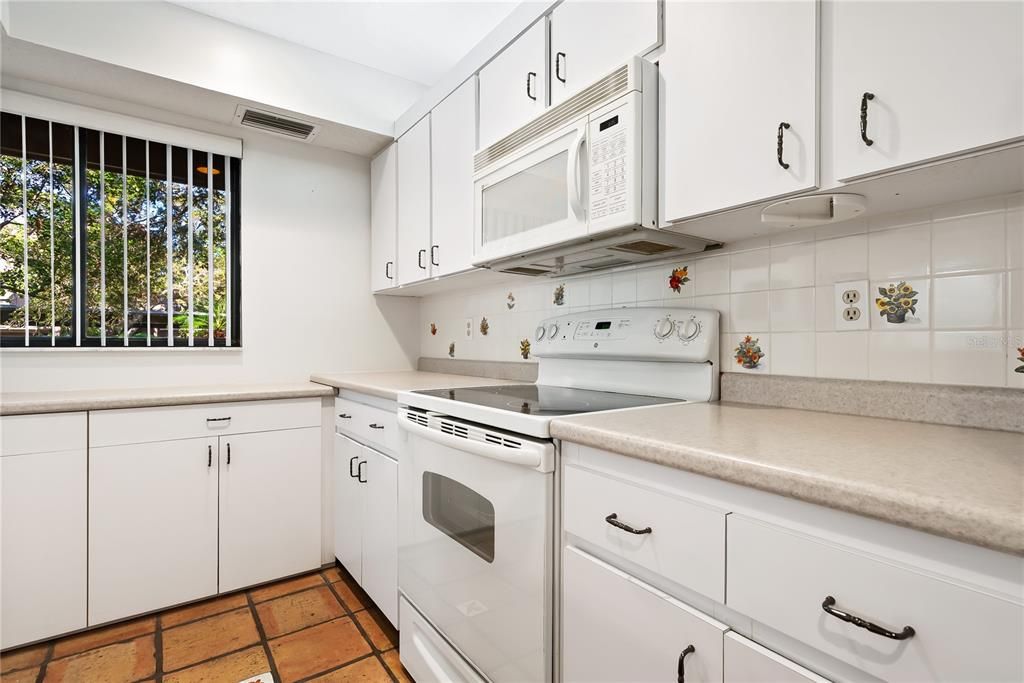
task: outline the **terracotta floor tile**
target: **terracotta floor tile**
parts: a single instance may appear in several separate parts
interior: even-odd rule
[[[362,601],[352,589],[343,580],[332,584],[332,588],[337,591],[348,609],[353,612],[366,608]]]
[[[254,602],[260,602],[272,599],[286,594],[300,591],[306,589],[324,585],[325,581],[319,573],[313,573],[276,583],[268,585],[250,592]]]
[[[30,668],[25,668],[5,673],[1,676],[3,683],[35,683],[39,673],[40,666],[34,666]]]
[[[246,650],[215,659],[163,676],[164,683],[218,683],[242,681],[270,670],[270,666],[262,645],[257,645]]]
[[[272,638],[323,622],[338,618],[345,615],[344,609],[329,587],[325,585],[319,587],[285,596],[261,603],[256,606],[260,621],[268,638]]]
[[[391,679],[386,670],[376,657],[368,657],[316,678],[310,681],[320,683],[391,683]]]
[[[333,567],[328,569],[321,572],[324,577],[327,581],[332,583],[342,580],[342,576],[340,571],[337,567]]]
[[[413,683],[412,679],[408,674],[400,661],[399,650],[391,650],[380,655],[391,672],[400,683]]]
[[[259,641],[259,635],[251,612],[247,607],[162,631],[163,655],[163,667],[165,671],[173,671],[204,660],[251,645]]]
[[[247,600],[244,593],[237,593],[174,609],[161,614],[161,627],[168,628],[191,621],[247,606]]]
[[[372,652],[370,645],[365,641],[350,618],[344,617],[269,641],[272,654],[283,683],[287,683],[331,669]]]
[[[10,651],[6,653],[0,654],[0,672],[5,674],[10,671],[27,668],[33,666],[37,667],[41,664],[45,657],[48,643],[44,643]]]
[[[155,631],[156,623],[156,618],[151,616],[135,620],[100,628],[56,641],[54,647],[53,659],[56,659],[98,648],[113,643],[132,639]]]
[[[379,650],[384,651],[397,647],[397,633],[391,634],[385,632],[368,611],[363,610],[358,612],[354,615],[374,646]],[[390,632],[394,629],[388,629]]]
[[[102,681],[106,683],[126,683],[139,680],[153,675],[155,671],[155,651],[153,635],[146,635],[127,642],[113,644],[52,661],[46,666],[44,682],[61,682],[76,683],[84,681]]]

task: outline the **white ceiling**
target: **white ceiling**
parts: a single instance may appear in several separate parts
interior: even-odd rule
[[[371,67],[428,86],[433,85],[519,4],[519,0],[448,1],[441,0],[402,1],[380,0],[371,2],[339,0],[332,1],[280,0],[258,2],[231,0],[170,0],[176,4],[254,30]]]

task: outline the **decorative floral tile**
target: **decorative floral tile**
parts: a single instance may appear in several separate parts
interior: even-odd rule
[[[436,336],[438,329],[437,325],[434,323],[430,323],[430,328],[429,326],[430,333],[432,336]]]
[[[519,346],[520,354],[524,360],[529,359],[531,350],[531,343],[528,338],[523,338],[520,342]]]
[[[738,342],[733,350],[733,356],[736,364],[745,370],[755,370],[760,366],[766,355],[760,344],[760,338],[749,335],[745,335]]]
[[[448,348],[448,354],[450,358],[455,358],[455,342],[450,342]]]
[[[488,335],[489,329],[490,329],[490,325],[485,315],[481,320],[479,327],[480,333],[484,336]]]
[[[668,285],[669,289],[677,294],[681,293],[684,286],[690,282],[688,266],[677,267],[672,269],[668,278]]]
[[[928,328],[929,318],[929,282],[926,278],[919,280],[898,280],[875,282],[871,287],[873,301],[868,307],[872,320],[871,327],[875,329],[896,330],[904,331],[914,329],[919,330]]]
[[[516,299],[512,292],[509,291],[506,298],[506,305],[508,310],[513,310],[516,305]]]
[[[1007,382],[1008,386],[1013,387],[1024,388],[1024,330],[1011,330],[1007,336],[1007,358],[1008,362],[1007,369],[1008,378]]]
[[[556,306],[560,306],[564,305],[565,293],[565,284],[561,284],[554,288],[553,297],[553,304]]]

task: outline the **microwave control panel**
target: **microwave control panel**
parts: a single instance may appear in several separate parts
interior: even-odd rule
[[[631,122],[625,112],[615,110],[591,122],[590,129],[590,215],[592,219],[597,220],[627,211],[629,165],[628,160],[629,145],[628,138]]]

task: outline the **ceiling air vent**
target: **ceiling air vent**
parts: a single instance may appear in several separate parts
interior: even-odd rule
[[[236,110],[235,119],[236,123],[274,134],[298,140],[311,141],[319,133],[319,127],[311,123],[279,114],[239,105]]]

